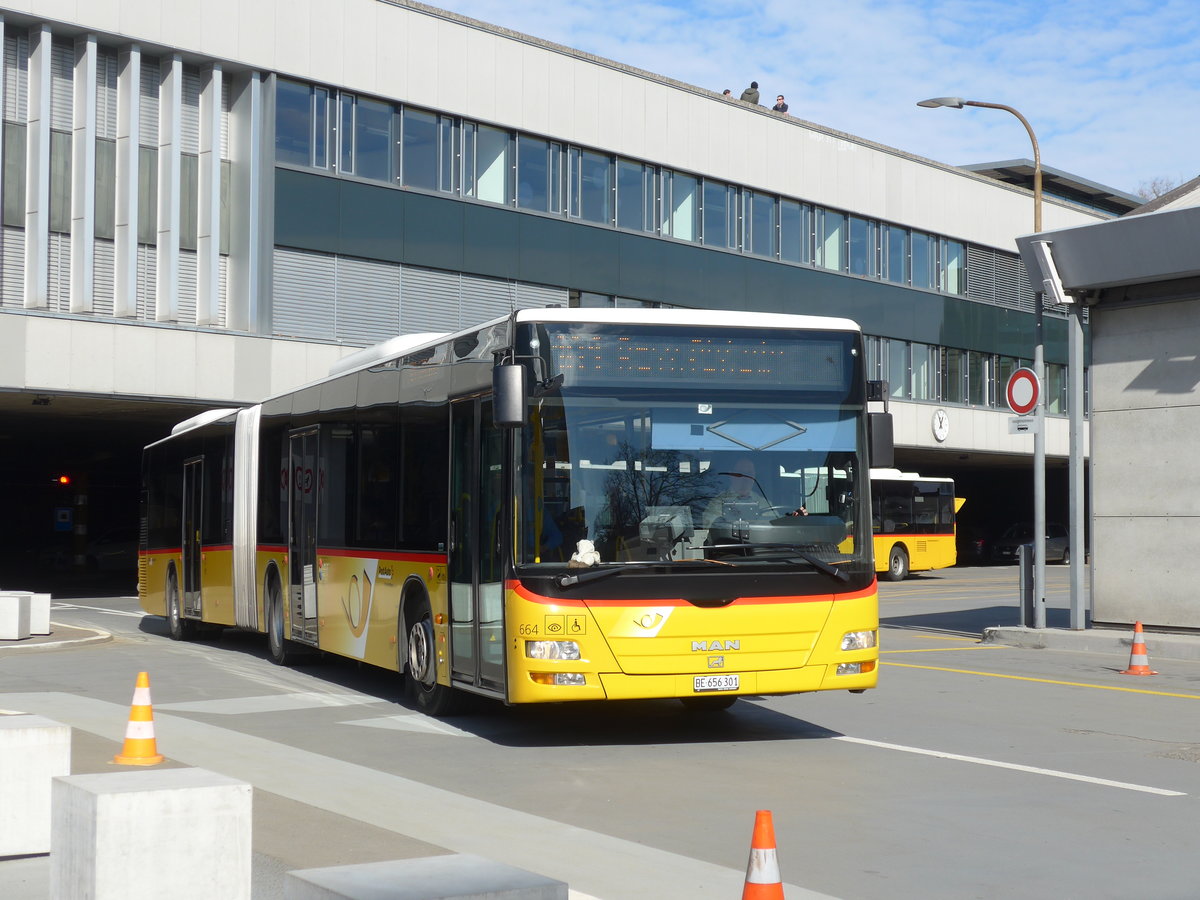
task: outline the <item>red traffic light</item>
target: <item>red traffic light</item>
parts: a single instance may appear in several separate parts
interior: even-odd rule
[[[56,483],[62,486],[66,486],[71,484],[72,480],[71,476],[64,474],[55,477],[55,483]]]

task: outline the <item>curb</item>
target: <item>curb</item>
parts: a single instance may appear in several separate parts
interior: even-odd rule
[[[981,639],[983,643],[1001,644],[1028,649],[1068,650],[1086,652],[1130,654],[1134,633],[1131,625],[1128,629],[1094,628],[1079,630],[996,626],[984,629]],[[1149,657],[1196,661],[1200,661],[1200,635],[1143,632]]]
[[[54,634],[36,636],[17,642],[0,642],[0,654],[16,651],[34,651],[59,649],[65,647],[107,642],[113,639],[112,633],[100,629],[65,625],[61,623],[51,622],[51,626],[62,631],[75,633],[79,636],[59,637]]]

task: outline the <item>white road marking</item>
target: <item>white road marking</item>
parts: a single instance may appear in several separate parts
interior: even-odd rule
[[[471,733],[420,714],[413,713],[379,717],[367,719],[346,721],[338,724],[423,733],[431,733],[449,736],[464,737],[474,737]]]
[[[187,712],[234,715],[250,714],[330,707],[341,707],[386,702],[370,696],[355,694],[333,694],[314,691],[261,696],[154,704],[156,709]]]
[[[72,609],[93,611],[110,615],[135,618],[139,619],[143,618],[146,614],[142,612],[135,612],[75,604],[56,602],[52,602],[51,607],[53,609],[68,610]]]
[[[1060,771],[982,758],[846,736],[834,736],[833,740],[957,761],[1071,780],[1103,786],[1148,793],[1163,796],[1186,796],[1186,793]]]

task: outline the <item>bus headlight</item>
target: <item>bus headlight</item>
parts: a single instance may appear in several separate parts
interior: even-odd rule
[[[849,632],[843,635],[841,642],[841,650],[845,651],[860,650],[872,648],[876,646],[876,633],[873,629],[866,631],[859,631]]]
[[[836,675],[856,675],[867,674],[875,670],[875,661],[865,661],[867,662],[843,663],[838,665],[836,671]]]
[[[556,672],[554,673],[530,673],[530,678],[534,683],[547,685],[564,686],[586,686],[586,676],[581,673],[566,673]]]
[[[579,660],[581,657],[578,643],[573,641],[526,641],[526,655],[530,658],[544,660]]]

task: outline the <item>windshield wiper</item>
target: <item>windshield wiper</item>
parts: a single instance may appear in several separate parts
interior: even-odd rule
[[[774,543],[728,543],[712,545],[711,549],[777,550],[781,552],[766,556],[758,555],[745,557],[753,560],[776,559],[786,561],[797,558],[809,564],[823,573],[844,583],[850,581],[850,576],[836,566],[826,562],[794,545]]]
[[[572,569],[556,574],[552,579],[559,588],[571,587],[575,585],[600,580],[628,572],[643,571],[663,567],[687,566],[691,564],[710,565],[730,565],[730,563],[718,560],[702,559],[687,559],[689,560],[660,561],[619,565],[600,569]]]

